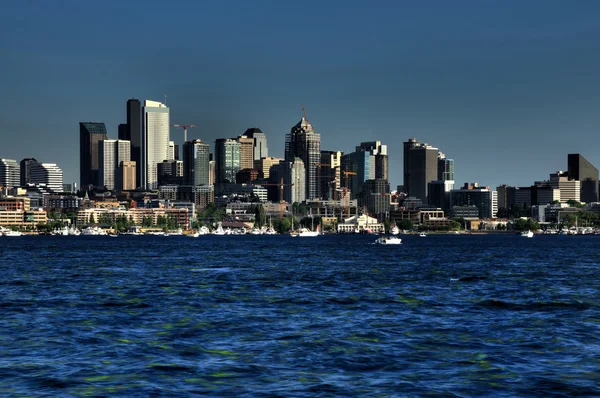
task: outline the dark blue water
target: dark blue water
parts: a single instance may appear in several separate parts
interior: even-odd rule
[[[402,246],[373,245],[374,236],[332,236],[313,238],[292,238],[285,236],[161,237],[36,237],[0,238],[0,393],[4,396],[187,396],[191,395],[228,396],[547,396],[600,395],[600,332],[599,279],[600,237],[536,236],[533,240],[512,236],[405,236]]]

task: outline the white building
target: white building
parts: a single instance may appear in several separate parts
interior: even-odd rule
[[[62,192],[63,188],[63,172],[56,164],[48,163],[36,163],[31,164],[30,175],[30,182],[34,184],[40,184],[44,185],[51,190],[55,192]]]
[[[168,143],[167,158],[164,160],[175,160],[175,145],[174,141],[169,141]]]
[[[116,187],[118,169],[122,162],[129,162],[131,158],[131,150],[130,141],[126,140],[103,140],[99,142],[99,185],[105,187],[110,190],[114,190]]]
[[[551,187],[560,190],[560,202],[565,203],[570,200],[574,200],[580,202],[581,181],[575,180],[569,180],[567,173],[560,171],[556,171],[558,172],[550,174],[550,183]]]
[[[20,187],[20,164],[16,160],[8,159],[0,159],[0,187]]]
[[[376,218],[370,217],[365,214],[357,216],[353,216],[349,218],[345,218],[343,222],[338,224],[337,229],[338,233],[359,233],[364,232],[377,233],[381,233],[385,232],[385,227],[383,223],[379,223]]]
[[[158,185],[157,164],[168,158],[169,138],[169,108],[160,102],[145,100],[142,112],[143,117],[142,122],[141,165],[141,180],[140,184],[143,189],[156,189]]]

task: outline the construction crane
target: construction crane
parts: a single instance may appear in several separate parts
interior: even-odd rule
[[[348,183],[348,179],[350,175],[354,175],[358,174],[356,172],[346,171],[342,170],[341,173],[342,173],[345,180],[345,186],[339,191],[342,191],[345,202],[346,216],[349,217],[349,194]]]
[[[280,219],[283,219],[283,204],[285,203],[283,199],[283,192],[284,186],[292,186],[296,185],[294,183],[288,184],[284,184],[283,180],[283,176],[280,180],[280,183],[261,183],[256,185],[265,186],[275,186],[279,187],[279,205]]]
[[[190,128],[197,128],[197,126],[193,125],[174,124],[169,125],[172,127],[178,128],[182,128],[184,131],[184,143],[187,142],[187,129]]]

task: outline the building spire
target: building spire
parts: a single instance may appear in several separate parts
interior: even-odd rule
[[[304,105],[302,105],[303,117],[306,121],[307,119],[307,117]]]

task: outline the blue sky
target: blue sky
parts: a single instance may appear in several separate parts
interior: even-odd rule
[[[389,146],[391,185],[402,184],[402,142],[411,137],[429,143],[455,159],[457,185],[469,181],[494,187],[500,184],[525,185],[548,177],[549,172],[566,169],[567,153],[580,153],[599,168],[600,50],[600,1],[531,1],[309,1],[106,1],[102,2],[18,0],[6,0],[0,18],[0,157],[20,159],[31,156],[46,162],[57,162],[65,172],[65,182],[79,182],[78,121],[105,122],[112,138],[117,137],[117,124],[125,122],[125,103],[129,97],[162,101],[167,93],[172,123],[193,123],[200,127],[187,133],[213,144],[215,138],[236,136],[257,125],[268,135],[270,156],[283,156],[285,135],[301,116],[304,103],[310,121],[321,136],[323,149],[351,152],[360,141],[380,140]],[[173,129],[170,136],[181,144],[182,132]]]

